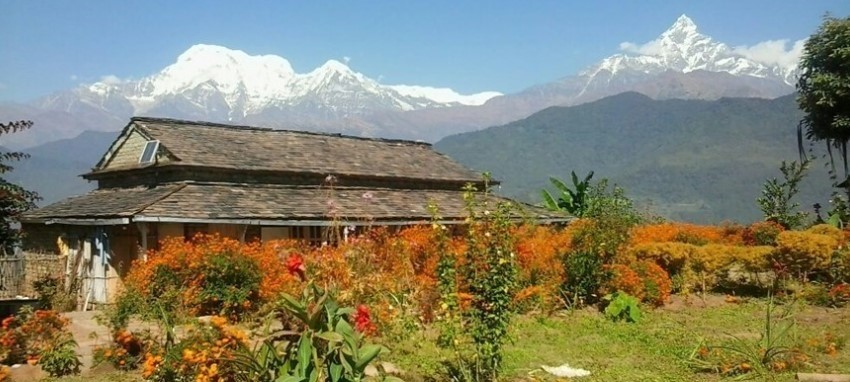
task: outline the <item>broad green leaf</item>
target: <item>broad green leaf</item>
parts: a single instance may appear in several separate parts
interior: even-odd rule
[[[380,354],[382,347],[378,345],[366,345],[359,349],[359,357],[356,362],[354,366],[356,370],[362,370]]]
[[[344,339],[342,335],[338,333],[329,331],[325,331],[318,334],[316,336],[320,338],[330,342],[342,342]]]

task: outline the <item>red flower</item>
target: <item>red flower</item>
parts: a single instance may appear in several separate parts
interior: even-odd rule
[[[360,332],[367,335],[372,334],[377,330],[374,324],[371,319],[371,315],[368,307],[364,305],[359,305],[357,308],[353,318],[354,322],[355,329]]]
[[[293,254],[287,259],[286,263],[286,267],[289,273],[298,277],[303,280],[305,279],[306,266],[305,266],[303,258],[297,254]]]

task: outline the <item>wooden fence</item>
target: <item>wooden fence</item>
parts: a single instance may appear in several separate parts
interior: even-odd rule
[[[24,258],[21,256],[13,256],[7,257],[0,257],[0,300],[5,299],[13,299],[22,292],[22,286],[24,282]]]

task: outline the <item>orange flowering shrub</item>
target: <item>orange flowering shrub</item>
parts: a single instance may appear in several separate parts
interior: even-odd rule
[[[642,280],[644,292],[643,301],[656,306],[662,306],[669,301],[672,289],[672,282],[667,272],[654,262],[644,260],[633,263],[632,268]]]
[[[0,382],[7,382],[11,380],[11,369],[8,367],[4,365],[0,365]]]
[[[681,273],[687,270],[686,266],[688,262],[694,255],[697,251],[697,246],[690,244],[670,242],[651,242],[633,246],[627,253],[630,259],[639,260],[649,260],[656,263],[666,270],[669,274],[673,275]]]
[[[120,370],[133,370],[137,368],[142,361],[145,353],[156,347],[155,342],[149,332],[141,336],[135,335],[127,329],[119,329],[113,333],[112,342],[106,346],[96,346],[94,349],[94,359],[96,364],[103,362],[108,362],[116,368]]]
[[[287,271],[286,260],[304,247],[294,241],[280,241],[245,243],[216,235],[199,235],[189,242],[179,238],[170,238],[163,241],[160,249],[149,252],[147,261],[136,261],[125,281],[126,286],[147,298],[161,296],[170,291],[177,293],[181,304],[194,314],[216,313],[236,314],[256,309],[255,303],[275,298],[280,292],[297,290],[299,280]]]
[[[530,308],[536,305],[537,307],[550,308],[556,305],[559,287],[564,281],[564,268],[560,265],[562,256],[570,251],[572,237],[569,231],[546,226],[520,226],[514,232],[516,239],[516,256],[518,268],[518,284],[523,287],[514,298],[518,305]]]
[[[185,337],[165,354],[146,353],[142,374],[144,378],[149,381],[164,382],[183,380],[192,380],[200,382],[223,381],[234,381],[237,371],[229,367],[226,361],[232,359],[237,349],[247,345],[247,335],[242,331],[229,325],[226,318],[216,316],[212,318],[209,323],[203,323],[190,330]]]
[[[629,266],[622,264],[614,264],[604,266],[610,275],[603,287],[603,293],[607,294],[617,292],[624,292],[640,300],[644,299],[645,291],[643,281],[639,275]]]
[[[32,365],[36,365],[43,354],[57,345],[60,341],[71,337],[68,327],[70,323],[68,319],[61,316],[58,312],[50,310],[24,310],[17,315],[5,318],[0,325],[0,360],[0,364],[14,364],[26,362]]]
[[[672,282],[666,271],[654,262],[647,260],[640,260],[629,265],[619,264],[607,265],[606,268],[610,276],[603,287],[603,293],[613,293],[619,291],[624,292],[644,302],[657,306],[663,306],[669,299],[672,288]]]
[[[783,272],[787,272],[791,275],[795,276],[804,281],[808,279],[808,275],[816,270],[825,269],[829,266],[834,252],[838,250],[842,244],[843,235],[839,229],[826,225],[819,225],[804,231],[784,231],[777,236],[777,248],[773,253],[771,259],[776,268]]]
[[[745,229],[743,233],[743,240],[744,244],[752,246],[776,245],[776,237],[786,229],[778,223],[771,221],[763,221],[754,223]]]
[[[660,224],[655,224],[636,226],[630,232],[630,239],[629,246],[637,246],[650,243],[677,242],[698,245],[702,245],[711,243],[718,244],[736,243],[740,240],[734,234],[736,230],[730,230],[721,226],[706,226],[683,223],[662,223]]]

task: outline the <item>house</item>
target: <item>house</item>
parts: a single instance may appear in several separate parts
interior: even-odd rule
[[[431,217],[427,204],[436,203],[446,224],[461,223],[465,217],[462,187],[470,183],[480,188],[485,185],[477,174],[433,150],[429,144],[402,140],[379,139],[155,118],[135,118],[131,120],[92,171],[81,176],[98,184],[96,190],[26,213],[22,219],[26,250],[52,252],[84,259],[90,300],[106,303],[133,260],[146,254],[146,250],[167,237],[191,237],[199,232],[216,233],[242,240],[296,238],[318,243],[326,240],[329,226],[355,227],[367,225],[404,226],[427,222]],[[545,221],[564,221],[564,217],[526,204],[524,210],[528,217]]]

